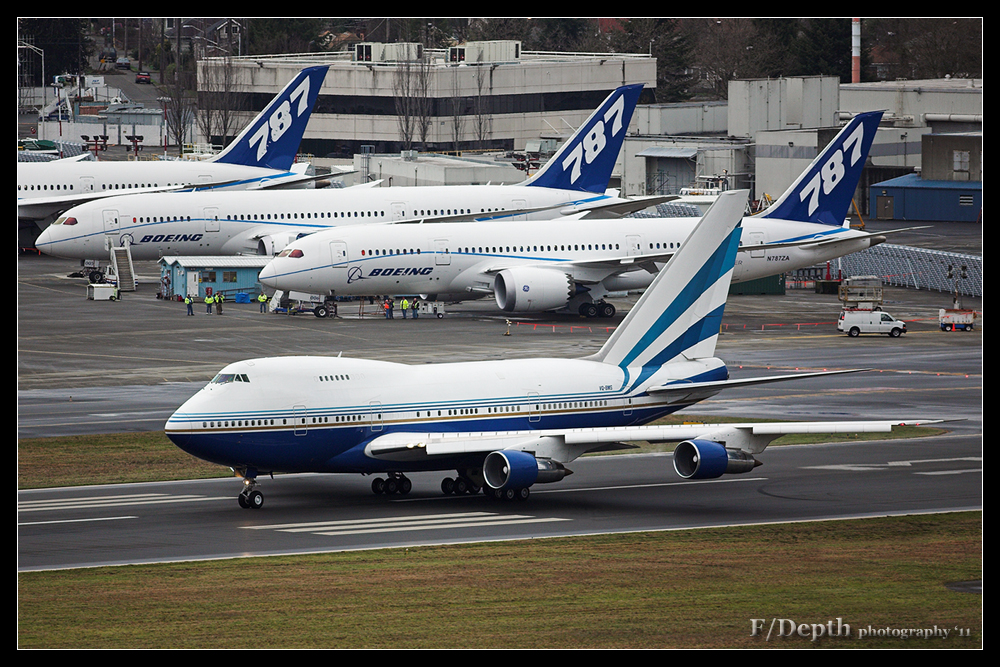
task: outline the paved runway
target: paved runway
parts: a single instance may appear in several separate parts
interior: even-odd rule
[[[559,484],[536,485],[528,502],[498,505],[479,497],[442,497],[439,490],[440,474],[413,475],[414,492],[404,499],[372,496],[368,478],[354,476],[287,475],[263,482],[267,505],[257,513],[237,508],[238,479],[19,492],[19,570],[230,556],[604,532],[982,508],[982,331],[945,333],[936,330],[936,308],[949,305],[949,295],[890,289],[886,310],[907,321],[910,332],[901,339],[871,336],[849,339],[834,330],[839,307],[835,296],[796,292],[784,297],[735,297],[729,300],[718,351],[737,377],[797,369],[871,367],[877,372],[760,387],[726,393],[693,408],[694,414],[802,419],[960,418],[946,437],[910,441],[768,449],[761,457],[765,465],[748,474],[706,482],[683,482],[674,474],[669,456],[618,456],[581,459],[570,466],[576,473]],[[18,436],[158,430],[171,412],[231,360],[271,354],[345,354],[412,363],[540,356],[580,356],[597,350],[619,318],[609,321],[560,316],[524,317],[506,338],[504,320],[486,303],[457,307],[443,320],[356,319],[346,307],[343,320],[259,315],[256,305],[227,305],[224,316],[185,317],[183,304],[155,300],[155,264],[140,265],[139,274],[151,279],[119,303],[86,301],[84,281],[67,277],[75,263],[29,256],[19,260],[18,377]]]

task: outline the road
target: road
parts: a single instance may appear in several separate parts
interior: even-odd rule
[[[528,502],[498,505],[482,497],[444,497],[439,492],[440,474],[413,474],[414,491],[406,498],[371,495],[369,478],[357,476],[288,475],[262,481],[266,507],[256,513],[237,508],[238,479],[19,491],[19,570],[289,553],[626,531],[960,510],[982,508],[982,331],[943,334],[936,327],[936,311],[948,296],[891,289],[886,309],[908,322],[909,333],[901,339],[873,336],[850,339],[835,332],[836,297],[796,291],[784,297],[737,297],[729,300],[718,350],[735,377],[777,373],[784,370],[865,367],[873,372],[750,388],[726,393],[695,406],[694,414],[807,420],[953,418],[944,437],[856,444],[770,448],[760,457],[766,464],[749,474],[702,482],[684,482],[674,475],[669,455],[625,455],[583,458],[571,464],[574,474],[558,484],[535,486]],[[158,430],[171,412],[229,361],[266,354],[338,354],[374,357],[408,363],[539,356],[581,356],[597,350],[620,318],[609,321],[547,316],[518,319],[507,337],[505,321],[484,302],[455,308],[444,320],[359,319],[352,307],[343,307],[340,320],[261,315],[255,305],[227,305],[225,315],[186,317],[183,304],[155,299],[155,266],[140,267],[147,282],[119,303],[86,301],[84,281],[68,277],[73,264],[46,258],[22,258],[19,267],[18,436]]]

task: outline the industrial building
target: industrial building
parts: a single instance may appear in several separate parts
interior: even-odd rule
[[[522,181],[534,155],[568,135],[617,86],[633,82],[655,87],[656,60],[644,54],[533,53],[521,51],[519,42],[477,42],[447,49],[425,50],[418,44],[357,44],[351,53],[199,61],[199,82],[211,80],[210,69],[232,65],[252,98],[255,111],[301,68],[321,61],[331,66],[301,148],[314,156],[353,157],[362,178],[392,186]],[[826,144],[848,116],[864,111],[886,109],[857,200],[863,214],[872,215],[868,205],[870,185],[942,164],[948,171],[952,162],[969,163],[967,183],[981,182],[982,80],[953,79],[842,84],[834,76],[813,76],[731,81],[728,101],[674,104],[639,104],[612,182],[626,196],[669,194],[694,185],[750,188],[756,201],[778,197]],[[965,132],[969,158],[939,152],[925,166],[926,134],[940,138]],[[398,98],[408,95],[423,100],[417,108],[405,109]],[[509,159],[511,150],[528,154],[526,162]],[[200,103],[211,104],[212,92],[202,90]]]

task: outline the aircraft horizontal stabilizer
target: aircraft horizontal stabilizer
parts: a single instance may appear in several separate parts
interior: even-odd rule
[[[702,382],[685,382],[681,381],[674,383],[649,387],[647,391],[658,395],[676,393],[680,395],[690,393],[711,392],[708,396],[725,389],[763,384],[814,377],[871,371],[871,369],[846,369],[848,370],[826,371],[789,375],[736,379]]]
[[[618,217],[641,211],[658,205],[679,199],[678,195],[663,195],[634,198],[623,200],[613,200],[606,203],[598,202],[577,205],[560,209],[561,215],[570,215],[578,213],[585,213],[585,218],[606,217],[613,216]]]

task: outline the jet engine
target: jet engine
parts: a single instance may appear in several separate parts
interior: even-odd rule
[[[729,449],[714,441],[694,439],[682,442],[676,446],[673,455],[674,468],[678,475],[686,479],[716,479],[724,474],[733,474],[749,472],[761,463],[754,458],[752,454],[736,449]]]
[[[497,305],[503,310],[509,312],[538,312],[564,308],[575,292],[574,280],[567,274],[561,271],[546,268],[530,267],[513,267],[499,272],[494,279],[494,293]]]
[[[530,453],[517,450],[500,450],[489,453],[484,461],[483,474],[487,485],[492,489],[526,488],[536,483],[546,483],[558,481],[572,473],[560,464],[548,459],[538,459]]]

